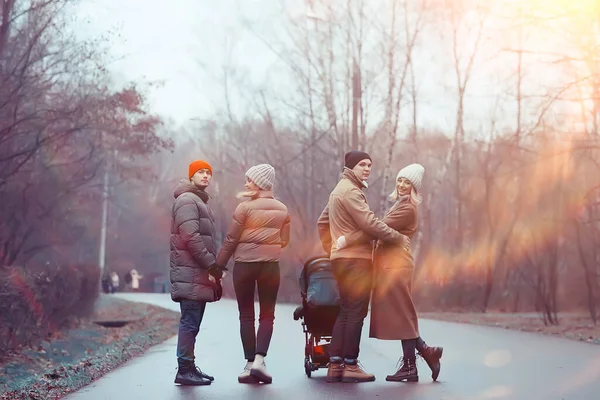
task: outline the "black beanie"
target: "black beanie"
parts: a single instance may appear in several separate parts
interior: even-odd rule
[[[361,161],[367,159],[371,160],[372,161],[370,156],[367,152],[358,151],[354,150],[356,151],[351,151],[345,154],[345,167],[352,169]]]

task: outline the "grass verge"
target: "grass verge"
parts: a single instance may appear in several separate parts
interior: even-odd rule
[[[131,302],[104,295],[97,300],[93,317],[82,321],[76,326],[70,329],[55,333],[47,340],[35,347],[27,347],[8,355],[0,364],[0,400],[27,399],[58,399],[85,386],[121,365],[132,358],[143,353],[150,347],[166,340],[176,334],[179,320],[179,313],[151,305]],[[95,324],[93,320],[127,320],[132,321],[120,328],[108,328]]]

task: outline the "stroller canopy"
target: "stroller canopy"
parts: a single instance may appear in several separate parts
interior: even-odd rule
[[[332,306],[339,305],[339,293],[336,281],[331,268],[331,261],[326,257],[313,257],[305,262],[304,266],[299,278],[299,282],[302,295],[305,299],[309,306]]]

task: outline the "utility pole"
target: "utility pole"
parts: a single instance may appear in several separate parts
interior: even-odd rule
[[[103,188],[102,201],[102,216],[101,225],[100,244],[98,266],[99,264],[101,278],[103,277],[105,269],[106,253],[107,226],[108,214],[108,201],[109,179],[109,175],[108,164],[105,165]]]
[[[117,150],[113,150],[112,157],[107,158],[104,168],[104,172],[102,196],[102,214],[100,238],[100,243],[98,263],[100,271],[101,277],[104,275],[106,263],[106,248],[107,236],[108,214],[109,186],[109,177],[111,166],[115,168],[118,152]]]

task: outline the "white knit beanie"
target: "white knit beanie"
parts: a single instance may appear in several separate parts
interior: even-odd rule
[[[245,175],[245,176],[255,183],[260,189],[265,190],[272,190],[274,184],[275,176],[275,169],[271,165],[267,164],[260,164],[249,168]]]
[[[422,185],[422,181],[425,169],[422,165],[418,164],[410,164],[399,171],[397,176],[396,181],[401,178],[407,179],[411,182],[417,193],[419,193]]]

